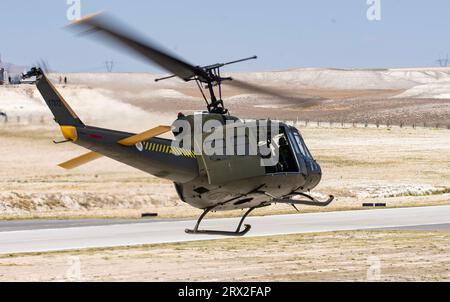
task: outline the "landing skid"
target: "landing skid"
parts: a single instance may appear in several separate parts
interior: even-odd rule
[[[286,197],[288,198],[276,198],[266,193],[265,194],[271,197],[271,198],[270,202],[275,203],[283,203],[292,205],[298,212],[298,209],[294,207],[296,206],[294,205],[306,205],[323,207],[327,206],[334,200],[334,196],[330,195],[328,199],[326,201],[322,201],[318,200],[311,196],[305,193],[299,192],[293,192]],[[307,198],[307,200],[295,200],[290,198],[294,196],[302,196]]]
[[[251,225],[245,223],[243,231],[241,229],[242,225],[245,219],[254,209],[262,207],[267,205],[261,205],[253,207],[246,211],[242,217],[235,231],[208,230],[199,230],[199,226],[204,217],[211,211],[215,208],[222,205],[220,204],[205,209],[204,211],[197,221],[196,226],[192,229],[186,229],[185,232],[189,234],[203,234],[214,235],[237,236],[243,236],[251,229]]]
[[[307,198],[309,200],[295,200],[289,199],[289,203],[294,204],[305,205],[318,206],[322,207],[327,206],[334,200],[334,196],[330,195],[328,199],[325,201],[320,201],[309,195],[305,193],[301,192],[295,192],[290,194],[290,197],[295,196],[302,196]]]

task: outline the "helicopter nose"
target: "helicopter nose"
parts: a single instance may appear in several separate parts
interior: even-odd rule
[[[310,169],[308,175],[309,181],[307,187],[308,190],[310,190],[317,186],[319,183],[321,179],[322,175],[322,173],[320,165],[315,161],[311,161],[310,164]]]

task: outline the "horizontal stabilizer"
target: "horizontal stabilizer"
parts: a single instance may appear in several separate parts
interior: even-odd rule
[[[126,146],[131,146],[139,142],[145,141],[157,136],[165,133],[171,131],[171,126],[163,126],[161,125],[141,133],[128,137],[117,142],[120,144]]]
[[[94,152],[89,152],[87,153],[82,155],[65,162],[58,165],[59,166],[65,169],[73,169],[80,166],[102,157],[102,155],[98,153]]]
[[[164,133],[171,131],[171,126],[159,126],[146,131],[139,134],[134,135],[118,141],[119,144],[126,146],[131,146],[135,144],[152,138]],[[65,169],[73,169],[97,159],[104,156],[100,154],[92,151],[72,159],[63,163],[59,164],[59,166]]]

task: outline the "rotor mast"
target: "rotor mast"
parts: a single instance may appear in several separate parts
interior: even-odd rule
[[[224,108],[224,104],[222,98],[222,89],[221,87],[222,81],[231,80],[233,79],[230,77],[221,77],[220,68],[224,66],[242,62],[248,60],[257,59],[257,56],[249,57],[225,63],[218,63],[201,67],[197,65],[197,68],[203,71],[201,74],[195,74],[191,77],[184,81],[196,81],[198,87],[207,105],[208,112],[213,113],[224,114],[228,114],[228,109]],[[178,76],[174,74],[166,77],[155,79],[155,82],[172,78]],[[208,99],[203,91],[203,88],[207,90],[210,96],[209,101]],[[217,97],[215,92],[218,91]],[[205,87],[201,85],[206,84]],[[215,91],[215,87],[218,89]]]

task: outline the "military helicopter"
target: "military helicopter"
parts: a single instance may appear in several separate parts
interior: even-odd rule
[[[318,200],[307,193],[320,183],[322,172],[320,166],[314,159],[297,129],[282,122],[277,122],[277,127],[272,127],[275,122],[268,120],[252,120],[257,124],[263,122],[268,125],[253,132],[249,131],[243,133],[244,138],[256,137],[257,146],[266,148],[269,152],[243,152],[243,154],[209,154],[197,148],[206,142],[212,131],[205,131],[203,127],[212,120],[215,124],[214,132],[219,134],[225,131],[236,141],[236,131],[229,131],[231,123],[236,129],[246,124],[237,117],[231,115],[225,107],[222,98],[222,82],[274,96],[278,94],[269,89],[221,76],[220,69],[224,66],[257,58],[255,56],[222,64],[216,64],[205,66],[195,66],[169,53],[153,43],[138,37],[117,24],[111,17],[103,13],[86,17],[71,24],[71,28],[81,29],[85,32],[95,32],[110,41],[127,49],[173,74],[155,81],[178,77],[187,82],[195,81],[206,103],[207,111],[185,116],[180,113],[173,125],[160,125],[144,132],[136,134],[85,125],[47,77],[44,68],[34,67],[22,78],[36,77],[36,86],[54,116],[55,121],[59,124],[65,140],[57,143],[71,142],[90,150],[90,152],[60,164],[62,168],[73,169],[99,158],[105,156],[153,175],[173,182],[179,198],[190,205],[203,210],[194,228],[185,230],[190,234],[209,234],[239,236],[245,235],[252,227],[247,224],[242,227],[245,218],[255,209],[278,203],[297,205],[327,206],[335,199],[331,194],[325,202]],[[247,209],[234,231],[200,229],[200,223],[209,212],[230,210]],[[183,132],[187,132],[189,138],[182,144],[174,144]],[[157,137],[170,131],[176,136],[174,140]],[[273,154],[277,154],[276,160],[264,165],[260,163]],[[224,148],[228,141],[215,139],[215,147]],[[200,122],[200,135],[191,135],[198,121]],[[250,149],[249,144],[244,143],[246,150]],[[176,125],[180,121],[184,123],[182,127]]]

